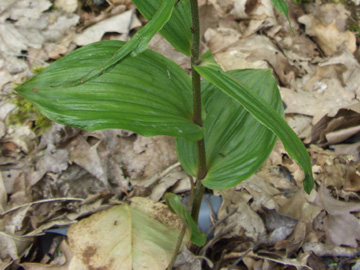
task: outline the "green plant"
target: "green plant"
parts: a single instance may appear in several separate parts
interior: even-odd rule
[[[210,51],[199,57],[199,21],[197,0],[132,0],[138,9],[149,21],[129,42],[111,41],[103,41],[91,44],[75,51],[55,62],[39,74],[17,88],[18,93],[36,105],[44,115],[57,122],[89,130],[114,128],[127,129],[145,136],[166,135],[176,137],[177,156],[186,172],[197,178],[191,214],[182,204],[178,196],[173,194],[167,194],[166,199],[170,209],[177,213],[192,233],[191,241],[199,246],[205,243],[205,235],[197,229],[196,222],[205,187],[212,189],[223,189],[231,187],[248,178],[258,169],[268,156],[279,136],[290,156],[304,169],[304,189],[308,194],[312,189],[314,184],[312,176],[310,159],[303,144],[284,120],[282,103],[275,79],[270,70],[233,70],[225,73],[215,62]],[[175,63],[161,55],[147,49],[148,42],[159,31],[175,48],[184,54],[191,57],[192,68],[190,77]],[[288,9],[287,4],[282,0],[273,0],[274,6],[287,17]],[[200,76],[204,78],[201,83]]]

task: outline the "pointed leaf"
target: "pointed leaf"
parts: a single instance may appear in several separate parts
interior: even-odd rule
[[[117,128],[130,130],[145,136],[165,135],[177,137],[183,137],[193,140],[201,138],[202,134],[201,128],[191,122],[192,112],[191,78],[175,63],[159,54],[148,50],[136,57],[128,58],[109,72],[100,77],[76,87],[50,87],[55,84],[61,84],[93,69],[98,63],[114,54],[118,47],[125,43],[118,41],[100,41],[77,50],[57,61],[40,73],[16,89],[22,96],[36,105],[44,115],[56,122],[88,130],[93,130]]]
[[[303,182],[305,191],[309,194],[312,189],[314,184],[310,159],[305,147],[301,141],[287,124],[283,118],[260,96],[250,89],[250,88],[223,71],[215,62],[211,54],[212,53],[205,53],[202,64],[194,67],[199,74],[216,86],[229,96],[243,105],[245,109],[251,113],[257,120],[277,135],[283,143],[285,148],[291,157],[301,166],[304,171],[305,177]]]
[[[283,0],[271,0],[276,10],[277,10],[283,15],[286,17],[289,23],[290,28],[292,32],[294,32],[292,26],[291,27],[291,22],[288,15],[289,11],[288,3]]]
[[[206,157],[208,168],[208,172],[207,177],[201,181],[207,187],[213,189],[223,189],[232,187],[251,176],[262,164],[271,152],[276,141],[277,136],[267,128],[256,120],[240,103],[231,98],[205,79],[202,83],[202,93],[203,101],[206,112],[204,124],[205,132]],[[230,75],[243,82],[259,95],[263,97],[279,114],[283,114],[283,108],[281,99],[275,78],[272,75],[271,70],[235,70],[227,73]],[[178,156],[181,163],[185,170],[191,175],[196,176],[197,168],[197,155],[195,142],[190,142],[186,140],[178,138],[176,142]]]
[[[131,40],[124,44],[108,59],[104,58],[102,61],[103,63],[96,67],[92,70],[86,74],[81,77],[71,81],[56,86],[76,86],[102,75],[110,70],[120,62],[130,56],[134,57],[135,56],[145,51],[146,50],[151,39],[156,33],[160,31],[170,18],[174,8],[174,5],[177,0],[163,0],[156,11],[152,15],[147,24],[135,34]]]
[[[172,193],[166,193],[165,198],[166,202],[171,211],[177,214],[178,216],[191,232],[191,242],[197,245],[198,246],[202,246],[205,244],[206,240],[206,235],[202,232],[200,230],[193,219],[190,214],[181,201],[180,196],[177,195]]]
[[[180,0],[175,6],[174,10],[170,19],[160,32],[162,36],[168,40],[175,48],[184,54],[190,56],[191,54],[191,43],[192,39],[191,28],[192,24],[191,17],[190,0]],[[150,19],[155,12],[161,4],[162,0],[132,0],[132,1],[140,12],[145,18]]]

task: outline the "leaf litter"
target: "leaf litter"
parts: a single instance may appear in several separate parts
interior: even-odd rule
[[[347,21],[355,12],[346,4],[312,2],[301,5],[290,3],[290,18],[295,35],[291,33],[287,21],[274,10],[270,1],[234,0],[199,1],[202,24],[202,41],[203,51],[210,49],[224,69],[249,68],[271,68],[278,80],[288,123],[304,141],[311,156],[317,188],[308,196],[301,188],[302,171],[287,155],[281,143],[277,144],[269,158],[256,174],[232,189],[213,192],[223,197],[223,203],[218,213],[213,213],[214,236],[200,252],[200,257],[184,248],[176,263],[177,269],[226,269],[321,269],[326,266],[335,269],[355,269],[359,262],[358,242],[360,238],[359,223],[360,176],[359,167],[359,104],[360,84],[359,63],[356,54],[359,39],[348,27]],[[2,93],[0,102],[0,177],[0,269],[17,269],[20,264],[26,269],[76,269],[89,269],[77,260],[74,245],[84,250],[83,240],[71,240],[69,246],[63,236],[49,240],[62,251],[51,258],[42,252],[38,241],[47,237],[51,228],[67,227],[85,217],[120,204],[129,195],[147,197],[154,201],[161,201],[166,191],[186,194],[190,188],[189,179],[177,162],[173,140],[165,137],[147,138],[122,130],[111,130],[88,132],[55,124],[40,136],[30,130],[34,123],[31,119],[21,126],[9,126],[9,116],[16,107],[7,102],[13,83],[20,83],[30,77],[32,68],[40,65],[45,66],[79,46],[101,39],[127,39],[145,20],[135,13],[130,1],[99,1],[100,7],[90,3],[80,5],[77,1],[57,0],[53,10],[50,1],[43,0],[32,4],[27,1],[0,1],[0,37],[3,41],[0,46],[0,73]],[[149,47],[168,56],[188,71],[190,66],[188,60],[173,50],[161,36],[156,35]],[[81,232],[85,219],[77,225]]]

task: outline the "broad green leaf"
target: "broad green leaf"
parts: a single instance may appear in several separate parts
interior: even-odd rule
[[[291,22],[288,15],[289,11],[288,3],[284,0],[271,0],[276,10],[278,10],[282,15],[286,17],[289,23],[290,28],[292,32],[294,32],[291,25]]]
[[[90,71],[81,77],[74,80],[71,80],[57,86],[76,86],[93,79],[107,72],[116,66],[120,62],[130,56],[134,57],[140,54],[146,50],[151,39],[156,33],[160,31],[170,18],[174,8],[174,5],[177,0],[162,0],[162,1],[157,10],[152,14],[151,18],[146,25],[135,34],[131,40],[124,44],[111,56],[107,60],[107,58],[102,59],[99,63],[104,62],[101,64],[96,66]]]
[[[148,50],[137,56],[126,59],[109,72],[100,77],[75,87],[51,87],[55,85],[59,85],[69,80],[78,78],[79,74],[87,73],[101,61],[111,56],[124,43],[119,41],[102,41],[91,44],[73,52],[57,61],[36,76],[17,88],[18,93],[37,106],[44,115],[56,122],[88,130],[110,129],[114,128],[131,130],[144,136],[166,135],[177,137],[183,137],[193,141],[202,137],[202,129],[191,121],[192,113],[192,97],[190,77],[175,63],[159,54]]]
[[[104,211],[99,212],[72,225],[68,231],[68,238],[70,246],[74,256],[73,260],[70,265],[69,270],[90,269],[109,269],[114,270],[119,269],[123,270],[144,269],[164,270],[170,262],[174,253],[178,239],[182,226],[182,222],[176,215],[170,212],[166,205],[144,198],[136,197],[131,199],[130,203],[112,207]],[[189,240],[189,233],[186,232],[182,245],[186,244]]]
[[[215,62],[211,54],[212,53],[206,53],[203,58],[202,64],[194,67],[199,73],[202,76],[220,89],[229,96],[243,105],[245,109],[251,113],[257,120],[277,135],[283,143],[285,148],[289,154],[303,169],[305,176],[303,183],[305,191],[309,194],[312,189],[314,184],[312,173],[311,161],[304,145],[294,132],[287,124],[283,118],[259,95],[250,89],[250,88],[223,71]],[[246,143],[261,143],[259,142],[252,142],[250,137]]]
[[[207,177],[201,181],[207,187],[213,189],[223,189],[232,187],[251,176],[262,164],[271,152],[276,141],[277,136],[267,128],[256,120],[241,104],[224,93],[205,79],[202,83],[202,92],[203,102],[206,112],[204,124],[205,132],[206,157],[208,169]],[[283,115],[283,108],[281,99],[275,79],[272,75],[271,70],[235,70],[227,73],[248,86],[270,104],[279,114]],[[197,155],[195,142],[190,142],[179,137],[176,141],[177,152],[180,161],[185,170],[191,175],[196,176],[197,168]]]
[[[190,214],[181,201],[180,196],[177,195],[172,193],[166,193],[165,198],[166,202],[170,210],[178,215],[178,216],[191,232],[191,242],[197,245],[198,246],[202,246],[205,244],[206,240],[206,235],[202,232],[200,230],[193,219]]]
[[[191,45],[192,39],[191,28],[192,24],[191,17],[190,0],[180,0],[175,6],[174,10],[170,19],[160,32],[162,36],[168,40],[176,49],[186,55],[191,56]],[[149,20],[161,4],[162,0],[132,0],[132,1],[143,16]]]

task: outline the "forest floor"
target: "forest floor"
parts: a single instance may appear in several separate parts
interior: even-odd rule
[[[287,154],[281,142],[277,143],[272,153],[256,174],[231,189],[211,192],[223,200],[216,211],[211,211],[211,221],[215,224],[213,237],[200,252],[201,256],[196,256],[185,248],[177,260],[177,269],[315,269],[360,269],[360,171],[359,166],[360,154],[360,54],[358,49],[360,32],[360,2],[356,0],[345,2],[289,2],[292,33],[286,18],[275,11],[270,0],[199,0],[201,25],[202,51],[210,49],[223,69],[271,68],[277,80],[285,109],[285,119],[306,145],[311,158],[316,185],[309,196],[302,189],[303,171]],[[67,244],[65,231],[61,231],[82,218],[103,210],[130,197],[139,196],[162,202],[167,191],[186,195],[190,189],[189,178],[177,161],[173,139],[166,137],[143,137],[125,130],[106,130],[90,132],[50,122],[31,105],[16,94],[13,89],[56,60],[79,47],[105,39],[128,40],[146,21],[135,9],[130,0],[83,1],[80,5],[77,0],[0,0],[0,240],[0,269],[77,269],[71,264],[72,250]],[[161,35],[156,35],[148,47],[165,55],[189,72],[190,60],[171,47]],[[99,230],[99,237],[108,232]]]

